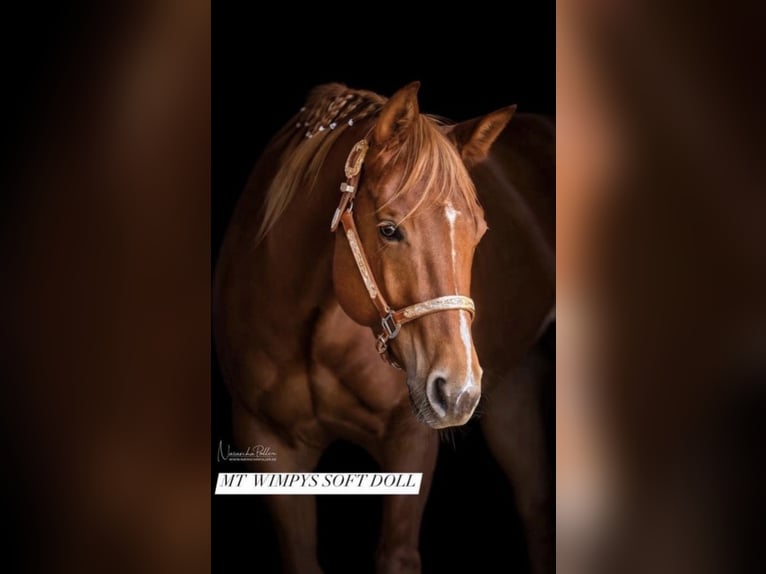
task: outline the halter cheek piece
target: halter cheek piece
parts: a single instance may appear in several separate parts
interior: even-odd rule
[[[475,313],[474,301],[470,297],[459,295],[448,295],[414,304],[395,311],[388,305],[377,284],[360,241],[353,215],[353,203],[356,193],[364,160],[369,146],[365,138],[355,144],[348,155],[345,165],[346,181],[340,184],[341,196],[339,204],[333,216],[330,228],[334,233],[342,223],[345,235],[362,279],[372,302],[381,317],[381,331],[376,340],[376,347],[381,357],[395,367],[402,369],[393,359],[388,351],[388,342],[398,336],[402,325],[432,313],[451,310],[466,310],[474,317]]]

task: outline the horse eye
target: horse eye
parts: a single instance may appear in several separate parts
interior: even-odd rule
[[[401,241],[403,237],[400,231],[397,226],[391,223],[387,223],[379,227],[379,231],[382,236],[386,239],[392,241]]]

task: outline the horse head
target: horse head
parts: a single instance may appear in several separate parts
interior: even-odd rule
[[[513,108],[505,108],[452,133],[430,117],[420,114],[417,98],[418,82],[401,89],[384,104],[367,135],[369,146],[353,202],[353,216],[360,243],[379,289],[392,309],[402,309],[417,303],[449,299],[469,301],[474,251],[488,227],[467,167],[481,160],[513,114]],[[403,325],[388,343],[388,351],[406,372],[410,398],[418,417],[433,428],[461,425],[469,420],[480,400],[482,372],[471,334],[472,309],[455,307],[429,312]],[[360,273],[350,244],[339,233],[335,243],[333,274],[335,294],[344,311],[356,322],[369,326],[377,333],[381,331],[381,314],[370,301],[371,295]],[[478,311],[492,313],[491,308]]]

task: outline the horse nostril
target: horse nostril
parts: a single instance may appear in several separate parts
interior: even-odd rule
[[[432,422],[439,428],[446,426],[452,426],[464,424],[473,413],[480,395],[480,386],[471,380],[463,381],[459,379],[448,379],[449,374],[442,370],[430,374],[428,378],[425,391],[427,404],[430,408]]]
[[[446,412],[448,408],[447,396],[446,389],[447,380],[440,376],[433,379],[434,391],[434,396],[438,405],[442,410]]]

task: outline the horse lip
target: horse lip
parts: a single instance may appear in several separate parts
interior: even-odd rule
[[[418,407],[411,390],[408,388],[408,396],[413,413],[419,422],[426,425],[432,429],[437,430],[465,424],[470,417],[465,421],[455,424],[451,422],[452,418],[448,416],[446,417],[439,417],[428,402],[426,400],[423,408]]]

